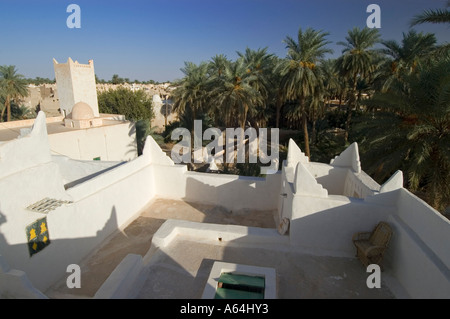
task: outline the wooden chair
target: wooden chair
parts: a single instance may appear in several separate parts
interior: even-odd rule
[[[356,255],[360,260],[365,267],[371,264],[378,264],[382,270],[381,261],[382,263],[383,255],[387,248],[393,232],[389,224],[385,222],[379,222],[372,232],[358,232],[353,235],[352,240],[357,250]]]

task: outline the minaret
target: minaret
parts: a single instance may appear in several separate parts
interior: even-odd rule
[[[76,61],[74,62],[69,56],[67,63],[58,63],[54,58],[53,60],[57,87],[60,104],[61,113],[66,117],[71,114],[73,106],[79,102],[83,102],[90,106],[95,117],[99,117],[99,113],[97,95],[93,60],[89,60],[89,64],[81,64]]]

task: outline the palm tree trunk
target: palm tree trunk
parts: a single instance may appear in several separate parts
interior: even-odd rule
[[[301,97],[300,100],[300,108],[302,112],[302,125],[304,136],[305,151],[305,155],[309,158],[310,156],[309,137],[307,125],[307,115],[306,110],[304,104],[304,97]]]
[[[311,109],[312,115],[311,113],[312,123],[312,128],[311,141],[312,145],[315,145],[316,143],[316,121],[317,121],[315,109],[314,105]]]
[[[309,138],[309,136],[307,126],[307,114],[305,110],[302,113],[302,122],[304,137],[305,149],[305,153],[308,158],[310,157]]]
[[[279,90],[277,98],[276,107],[276,128],[279,128],[280,117],[282,102],[281,94],[280,90]]]
[[[357,108],[356,107],[356,96],[355,96],[357,89],[356,91],[357,85],[357,73],[355,73],[353,79],[353,86],[351,94],[349,100],[347,108],[347,117],[345,125],[345,134],[344,136],[346,145],[348,143],[348,139],[349,135],[350,125],[352,114],[353,107]]]
[[[191,162],[195,162],[195,158],[194,154],[195,150],[195,122],[196,114],[195,107],[192,107],[192,120],[191,137]]]
[[[7,117],[7,121],[8,123],[11,119],[11,108],[10,97],[8,94],[6,97],[5,105],[6,105]]]
[[[0,117],[0,122],[3,122],[3,118],[6,108],[6,104],[5,102],[4,108],[2,110]]]
[[[315,118],[312,122],[312,135],[311,139],[314,146],[317,142],[317,137],[316,126],[316,122]]]
[[[248,110],[248,106],[246,105],[245,104],[244,111],[244,112],[241,124],[241,128],[245,131],[245,125],[246,123]]]

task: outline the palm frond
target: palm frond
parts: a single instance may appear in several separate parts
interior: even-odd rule
[[[420,14],[415,16],[410,23],[411,27],[419,24],[428,23],[432,23],[436,24],[441,23],[450,23],[450,12],[449,10],[439,9],[429,9],[431,10],[426,10],[422,13]]]

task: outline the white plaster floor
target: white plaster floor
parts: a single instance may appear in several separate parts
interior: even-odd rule
[[[383,281],[380,289],[369,289],[366,284],[367,274],[358,260],[351,258],[314,256],[298,252],[286,251],[278,251],[270,249],[249,247],[241,247],[225,245],[215,245],[184,237],[179,237],[170,243],[168,247],[152,256],[152,261],[147,269],[146,280],[137,298],[154,299],[172,298],[179,299],[196,299],[201,297],[214,262],[219,261],[263,267],[275,268],[277,275],[277,299],[339,299],[343,298],[352,299],[360,298],[371,299],[385,299],[394,297]]]
[[[307,298],[395,298],[383,281],[381,289],[370,289],[365,285],[368,274],[356,258],[328,257],[317,256],[289,250],[275,250],[267,248],[259,248],[239,247],[235,245],[213,244],[200,241],[194,238],[178,237],[167,246],[154,254],[146,270],[146,280],[137,298],[201,298],[202,294],[214,261],[219,261],[275,268],[277,273],[278,298],[286,299]],[[92,298],[96,292],[123,258],[130,253],[144,255],[148,252],[153,235],[167,219],[176,219],[219,224],[229,224],[268,228],[276,228],[275,211],[252,211],[231,212],[216,206],[164,199],[155,199],[141,212],[140,216],[128,225],[123,231],[119,231],[111,236],[81,263],[81,289],[68,289],[64,278],[44,293],[50,298]]]

